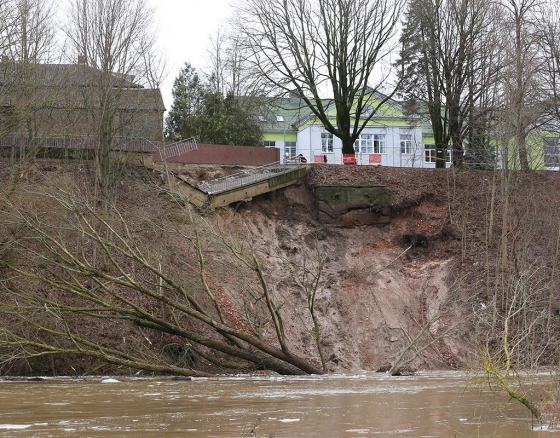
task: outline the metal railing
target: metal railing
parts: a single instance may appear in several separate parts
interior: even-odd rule
[[[72,149],[76,150],[95,149],[98,144],[95,138],[90,136],[50,136],[38,137],[30,139],[28,137],[15,135],[9,135],[0,138],[0,147],[44,148],[49,149]],[[135,152],[154,152],[162,148],[163,142],[159,141],[153,141],[143,138],[125,138],[115,137],[112,141],[111,149],[115,150]]]
[[[160,147],[157,147],[161,160],[163,161],[167,159],[175,157],[187,152],[199,149],[195,137],[190,138],[178,141],[169,145],[164,144]]]
[[[282,165],[279,161],[255,168],[246,170],[224,177],[219,178],[211,181],[204,181],[196,187],[207,194],[214,194],[245,186],[280,174],[287,173],[300,166],[294,166]]]

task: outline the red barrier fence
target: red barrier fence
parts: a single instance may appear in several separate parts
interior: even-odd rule
[[[169,153],[175,151],[181,155],[167,158],[167,162],[174,163],[227,165],[245,165],[260,166],[280,161],[280,150],[276,148],[203,144],[194,145],[194,149],[198,145],[198,150],[191,150],[190,143],[185,148],[186,142],[168,143],[165,147],[170,149]],[[97,143],[93,137],[79,136],[44,137],[36,138],[30,141],[25,137],[13,135],[0,137],[0,147],[14,147],[27,149],[31,148],[81,150],[88,149],[95,149]],[[162,142],[139,138],[135,139],[129,139],[114,137],[111,148],[118,151],[151,153],[154,161],[162,161],[161,151],[165,149]]]
[[[240,146],[217,145],[211,144],[199,144],[197,150],[192,150],[178,156],[168,159],[167,162],[172,163],[199,164],[234,165],[250,165],[259,166],[280,161],[280,150],[275,148]],[[154,162],[160,160],[159,152],[153,155]]]

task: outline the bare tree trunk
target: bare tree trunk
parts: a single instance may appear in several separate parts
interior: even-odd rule
[[[59,354],[83,354],[104,359],[111,363],[118,363],[118,357],[127,354],[126,365],[151,370],[163,358],[153,352],[124,352],[117,346],[99,348],[103,343],[94,332],[82,337],[76,322],[81,319],[91,325],[97,320],[127,321],[152,333],[179,338],[221,360],[236,359],[241,367],[272,370],[284,374],[317,374],[323,371],[310,361],[290,351],[283,328],[281,308],[273,299],[257,258],[252,253],[238,253],[230,260],[228,253],[235,247],[223,247],[225,239],[210,229],[204,231],[214,252],[220,251],[232,270],[245,274],[253,273],[254,286],[259,289],[269,316],[276,325],[277,342],[262,339],[235,316],[235,305],[222,294],[220,299],[207,279],[206,258],[202,256],[203,247],[198,230],[192,233],[166,231],[186,238],[184,243],[193,242],[194,259],[187,273],[196,273],[200,283],[192,285],[192,274],[175,276],[161,270],[165,265],[152,257],[153,248],[140,246],[129,229],[130,223],[109,204],[99,213],[96,203],[90,204],[91,199],[76,193],[48,192],[39,198],[49,199],[51,211],[59,210],[54,222],[27,213],[24,206],[11,205],[1,214],[19,224],[33,237],[35,244],[27,246],[23,241],[12,257],[0,258],[0,269],[10,273],[11,281],[0,284],[7,299],[0,307],[0,312],[10,320],[21,321],[22,331],[5,332],[13,348],[22,347],[17,355],[40,355],[50,351]],[[54,293],[44,296],[25,286],[30,282]],[[48,334],[38,345],[33,338],[35,331]],[[156,361],[144,360],[142,354],[156,355]],[[173,373],[173,367],[168,365],[162,368]],[[63,234],[56,232],[61,226],[66,230]],[[14,257],[22,262],[13,264]],[[27,327],[33,328],[29,337]]]
[[[155,65],[151,61],[154,38],[151,28],[153,11],[149,8],[146,0],[94,0],[85,2],[81,0],[72,0],[65,32],[71,42],[75,58],[84,61],[80,67],[87,85],[83,87],[85,108],[91,122],[89,132],[95,135],[95,143],[96,183],[104,199],[112,193],[115,183],[114,170],[112,166],[112,147],[113,140],[123,128],[125,121],[118,117],[122,109],[129,106],[127,89],[131,87],[136,88],[144,82],[150,84],[155,76],[153,71],[147,71]]]

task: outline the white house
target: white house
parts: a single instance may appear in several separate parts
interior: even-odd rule
[[[364,128],[355,144],[356,162],[360,165],[378,165],[396,167],[435,167],[435,150],[432,158],[431,149],[426,149],[423,140],[422,119],[418,116],[405,116],[401,104],[393,99],[389,99],[379,107],[376,113]],[[289,161],[301,154],[310,163],[316,162],[332,164],[343,164],[342,141],[326,131],[323,125],[298,97],[279,100],[260,115],[266,146],[279,148],[281,157]],[[336,111],[332,101],[324,100],[326,112],[335,124]],[[379,102],[382,95],[374,95],[372,106]]]

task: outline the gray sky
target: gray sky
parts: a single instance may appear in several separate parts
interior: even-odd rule
[[[158,36],[159,45],[164,52],[167,63],[167,69],[168,75],[162,86],[162,92],[166,108],[170,109],[172,103],[171,90],[174,79],[185,62],[190,62],[192,66],[198,69],[206,69],[209,63],[207,52],[210,46],[210,36],[215,34],[220,25],[227,26],[227,19],[233,14],[233,9],[230,4],[230,0],[149,0],[156,12],[156,27],[159,31]]]

